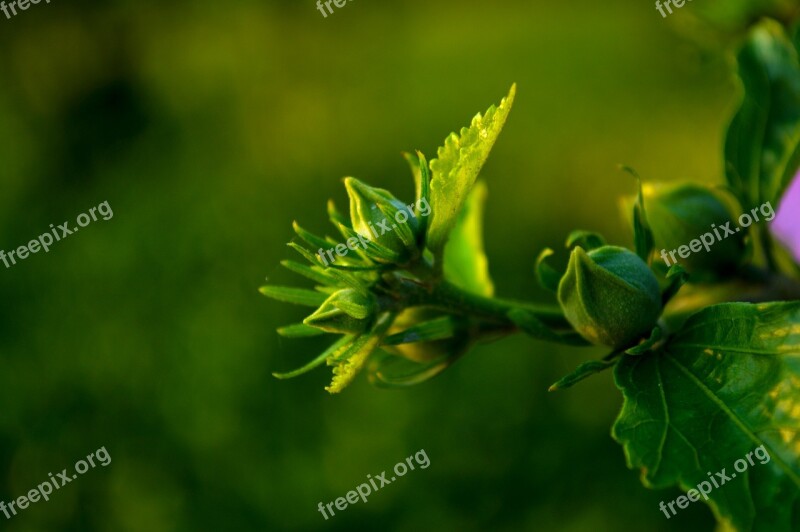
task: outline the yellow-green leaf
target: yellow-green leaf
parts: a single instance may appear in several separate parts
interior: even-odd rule
[[[498,136],[504,125],[514,100],[517,85],[512,85],[508,96],[502,100],[498,107],[491,106],[484,115],[478,114],[473,118],[470,127],[461,129],[460,134],[452,133],[445,139],[445,144],[437,152],[438,158],[431,161],[430,166],[432,174],[430,185],[432,216],[428,230],[427,244],[435,253],[441,251],[469,193]]]

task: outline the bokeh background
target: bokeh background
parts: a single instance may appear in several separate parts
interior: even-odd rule
[[[567,391],[549,395],[547,385],[597,352],[558,348],[519,337],[479,347],[435,380],[406,391],[377,390],[362,378],[338,397],[322,390],[331,375],[323,368],[293,381],[277,381],[269,374],[297,367],[318,353],[324,342],[280,339],[273,329],[301,318],[307,310],[266,300],[256,290],[266,281],[304,284],[279,268],[295,218],[316,233],[326,231],[326,199],[346,203],[341,178],[350,174],[412,200],[412,181],[400,151],[419,148],[432,157],[445,136],[519,84],[516,105],[484,172],[490,191],[486,215],[486,246],[498,295],[545,301],[532,276],[533,261],[542,246],[559,247],[572,228],[597,229],[615,243],[630,244],[617,204],[635,185],[616,165],[628,163],[648,179],[722,182],[721,135],[737,97],[728,54],[740,23],[762,8],[758,2],[693,2],[664,20],[650,3],[625,0],[522,1],[353,1],[324,19],[311,0],[218,2],[52,2],[0,20],[0,249],[11,250],[106,200],[115,213],[0,274],[0,499],[10,501],[104,445],[113,459],[8,521],[0,514],[0,529],[9,531],[424,530],[692,531],[714,529],[709,509],[697,504],[668,521],[658,509],[658,501],[675,499],[679,492],[645,490],[609,433],[622,401],[608,373]],[[422,448],[431,462],[325,522],[316,509]],[[712,14],[714,31],[699,17]]]

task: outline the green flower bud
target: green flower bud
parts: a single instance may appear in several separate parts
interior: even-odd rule
[[[303,321],[304,325],[312,326],[327,332],[334,333],[352,334],[364,332],[372,322],[377,310],[377,302],[372,294],[365,295],[353,289],[341,289],[327,298],[317,310]]]
[[[416,245],[419,228],[419,221],[413,213],[413,205],[408,207],[386,190],[371,187],[352,177],[347,177],[344,183],[349,195],[351,223],[354,231],[381,248],[385,248],[397,256],[396,260],[390,261],[381,256],[372,257],[379,262],[404,263],[419,253]],[[371,253],[368,247],[367,253]]]
[[[626,347],[651,331],[660,315],[662,307],[659,286],[656,278],[646,263],[634,253],[624,248],[613,246],[604,246],[588,252],[577,246],[572,252],[567,270],[559,283],[558,298],[566,318],[579,334],[592,343],[617,348]]]
[[[656,254],[666,256],[684,246],[683,252],[686,258],[674,253],[672,258],[662,259],[669,265],[678,262],[696,279],[706,279],[715,277],[719,274],[736,269],[746,257],[745,232],[739,231],[719,239],[716,235],[727,235],[722,228],[726,226],[735,232],[738,226],[728,207],[715,193],[703,186],[695,184],[670,184],[656,186],[644,185],[643,193],[647,218],[653,234],[656,246]],[[697,241],[694,245],[698,252],[689,248],[693,241]]]

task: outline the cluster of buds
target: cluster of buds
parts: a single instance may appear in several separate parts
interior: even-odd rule
[[[261,287],[261,293],[275,299],[317,308],[301,323],[280,328],[279,333],[290,338],[330,333],[343,335],[324,352],[299,370],[274,376],[282,379],[298,375],[324,363],[333,366],[334,380],[327,390],[332,393],[340,392],[365,365],[369,356],[375,360],[372,382],[393,386],[411,385],[436,375],[458,358],[473,342],[475,331],[484,332],[507,327],[507,318],[487,324],[471,319],[470,313],[458,305],[459,290],[484,293],[491,284],[481,246],[479,217],[485,189],[474,187],[478,174],[505,122],[516,92],[513,85],[506,99],[473,118],[469,126],[449,135],[430,165],[422,153],[405,154],[415,179],[416,202],[406,204],[384,189],[374,188],[350,176],[343,181],[349,197],[349,219],[341,214],[331,201],[328,206],[329,219],[344,239],[340,242],[333,238],[317,236],[294,223],[299,240],[288,244],[311,264],[283,261],[283,266],[318,283],[314,290],[274,286]],[[443,292],[453,296],[448,302],[436,298]],[[453,257],[474,263],[454,265]],[[441,285],[455,290],[437,290]]]
[[[367,358],[387,337],[399,311],[398,296],[391,288],[398,286],[397,272],[411,269],[424,258],[426,219],[431,210],[427,197],[418,197],[415,203],[405,204],[386,190],[369,186],[350,176],[344,182],[349,197],[350,213],[349,220],[338,212],[333,202],[329,202],[328,211],[331,222],[338,229],[345,243],[312,234],[295,223],[294,228],[300,241],[288,244],[309,261],[310,265],[289,261],[282,262],[285,267],[318,283],[315,291],[272,286],[261,287],[262,293],[278,300],[318,307],[299,324],[282,328],[278,332],[289,337],[311,336],[324,333],[341,334],[342,338],[318,358],[296,372],[275,375],[279,377],[295,376],[325,362],[334,366],[334,380],[327,390],[334,394],[346,386],[363,366]],[[337,258],[332,257],[331,250],[336,250]],[[310,251],[319,247],[317,253]]]
[[[610,347],[615,353],[641,351],[659,340],[659,323],[664,307],[686,279],[686,269],[695,281],[734,273],[746,257],[746,233],[721,242],[708,254],[693,254],[684,267],[675,265],[668,271],[651,266],[655,248],[681,246],[715,225],[730,224],[731,212],[718,195],[699,185],[642,186],[633,208],[636,251],[609,245],[598,235],[576,231],[568,242],[572,257],[562,274],[544,264],[545,252],[537,265],[540,281],[556,293],[559,306],[545,307],[494,299],[480,232],[485,187],[475,182],[512,105],[515,90],[513,86],[506,100],[473,118],[469,127],[449,136],[430,165],[420,152],[406,155],[416,182],[416,200],[407,204],[386,190],[369,186],[353,177],[343,181],[349,197],[349,218],[342,215],[331,201],[328,205],[329,218],[344,240],[317,236],[294,224],[299,240],[288,244],[309,261],[310,265],[284,260],[283,266],[316,282],[314,290],[267,286],[260,291],[271,298],[316,308],[301,323],[278,329],[283,336],[302,337],[330,333],[342,336],[325,351],[298,371],[275,375],[280,378],[294,377],[324,363],[333,366],[334,380],[326,389],[333,394],[343,389],[370,360],[372,382],[391,385],[415,384],[441,372],[481,338],[521,330],[540,339],[582,345],[588,343]]]

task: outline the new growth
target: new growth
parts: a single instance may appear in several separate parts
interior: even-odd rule
[[[338,256],[343,257],[351,250],[355,251],[357,245],[361,245],[363,249],[367,249],[367,245],[372,239],[359,233],[358,237],[352,237],[348,239],[346,244],[339,244],[327,250],[319,249],[318,254],[326,267],[329,262],[333,262],[337,259],[333,255],[334,250]],[[389,225],[389,220],[385,218],[376,225],[381,229],[380,234],[370,222],[369,227],[373,237],[377,238],[397,228],[397,224],[401,224],[407,223],[409,216],[416,218],[414,208],[414,202],[406,206],[406,210],[398,210],[395,217],[396,224]],[[431,208],[426,198],[423,198],[416,202],[416,208],[419,212],[420,216],[426,217],[431,213]]]

